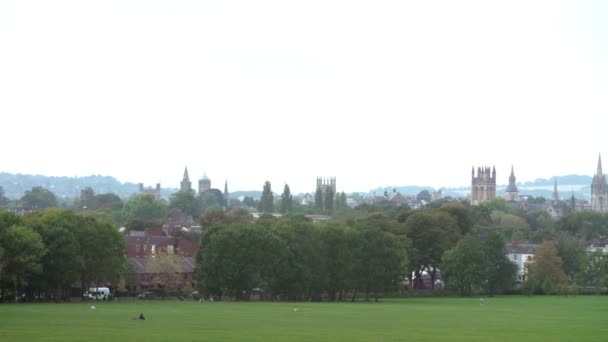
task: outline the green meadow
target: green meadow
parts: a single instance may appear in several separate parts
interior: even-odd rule
[[[0,304],[0,341],[263,341],[524,341],[608,341],[608,296],[539,297],[507,297],[485,298],[485,305],[481,306],[479,298],[433,298],[385,299],[377,303],[301,303],[227,302],[202,303],[190,301],[132,301],[87,303],[45,304]],[[145,315],[144,321],[134,319],[141,313]]]

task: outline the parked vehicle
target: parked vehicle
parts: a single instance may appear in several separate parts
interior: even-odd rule
[[[109,288],[107,287],[91,287],[86,293],[85,291],[84,297],[91,300],[110,300],[114,297],[113,296]]]

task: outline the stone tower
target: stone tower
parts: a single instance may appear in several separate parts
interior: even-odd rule
[[[591,210],[599,212],[608,212],[608,187],[606,182],[606,178],[602,171],[601,158],[600,154],[598,161],[597,171],[593,178],[591,186]]]
[[[477,172],[477,177],[475,174],[475,169],[473,166],[472,171],[471,202],[471,205],[479,205],[481,202],[496,199],[496,171],[494,166],[491,170],[489,167],[478,167]]]
[[[515,201],[519,200],[518,189],[516,185],[516,178],[514,174],[514,170],[512,165],[511,173],[509,177],[509,183],[506,190],[506,200],[509,201]]]
[[[559,202],[559,194],[557,188],[557,181],[555,177],[554,180],[554,186],[553,199],[552,203],[553,205],[557,205]]]
[[[334,177],[327,178],[317,177],[317,189],[321,189],[321,190],[324,195],[329,188],[333,194],[336,194],[336,178]]]
[[[203,192],[211,189],[211,182],[209,178],[207,177],[206,172],[205,172],[202,179],[199,180],[199,194],[202,194]]]
[[[186,167],[184,172],[183,179],[180,184],[180,191],[184,192],[188,192],[192,191],[192,188],[191,183],[189,179],[187,167]]]

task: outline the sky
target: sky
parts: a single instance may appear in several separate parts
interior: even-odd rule
[[[606,120],[608,104],[608,1],[381,1],[284,1],[131,1],[22,1],[0,0],[0,172],[65,176],[109,175],[123,181],[178,188],[186,165],[193,183],[206,173],[217,188],[227,180],[230,190],[260,190],[267,179],[279,193],[286,183],[295,192],[314,192],[316,177],[336,177],[338,192],[367,191],[378,186],[418,185],[436,187],[469,186],[472,166],[496,166],[499,185],[507,183],[512,164],[519,182],[568,174],[594,174],[600,152],[608,159]]]

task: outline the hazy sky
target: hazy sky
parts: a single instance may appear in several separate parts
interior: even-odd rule
[[[261,190],[265,180],[270,180],[276,193],[288,182],[294,192],[313,192],[316,176],[337,176],[338,191],[366,191],[374,187],[412,184],[444,187],[469,185],[472,165],[496,165],[499,183],[506,183],[512,164],[519,182],[573,173],[590,175],[595,171],[598,153],[604,153],[608,169],[608,143],[606,120],[608,101],[608,1],[331,1],[149,1],[0,1],[0,113],[2,121],[0,171],[63,176],[110,175],[122,181],[177,187],[187,164],[193,182],[206,172],[218,188],[228,179],[230,190]]]

